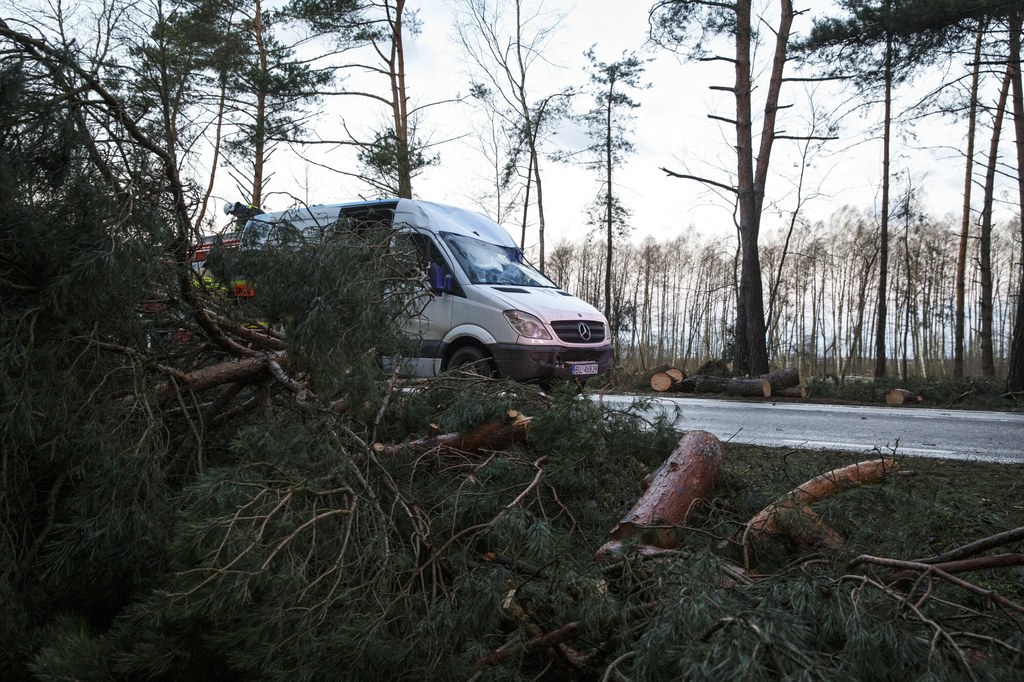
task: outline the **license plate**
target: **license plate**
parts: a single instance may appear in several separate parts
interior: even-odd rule
[[[598,362],[569,362],[570,372],[570,376],[585,376],[596,375],[598,372]]]

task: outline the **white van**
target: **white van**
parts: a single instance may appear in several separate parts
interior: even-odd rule
[[[427,378],[449,369],[471,365],[482,373],[516,380],[545,382],[554,379],[585,379],[608,371],[614,359],[608,322],[596,308],[564,291],[525,261],[522,252],[505,229],[481,214],[449,206],[415,200],[399,199],[312,206],[258,215],[248,220],[243,231],[267,234],[269,226],[282,221],[297,229],[324,228],[345,219],[349,226],[386,221],[396,230],[396,240],[409,239],[411,244],[404,245],[422,255],[427,263],[431,294],[422,312],[411,322],[409,332],[419,339],[419,355],[403,363],[402,374]]]

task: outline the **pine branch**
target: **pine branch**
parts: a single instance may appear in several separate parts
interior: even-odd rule
[[[686,174],[681,174],[663,167],[659,168],[668,176],[677,178],[694,180],[701,183],[719,188],[736,194],[738,192],[737,188],[709,179],[697,176]]]
[[[1005,609],[1024,614],[1024,606],[1010,600],[991,590],[986,589],[965,581],[934,565],[867,555],[860,555],[852,560],[848,565],[851,569],[862,563],[872,564],[892,568],[905,569],[920,572],[924,577],[932,575],[963,589],[978,595],[999,605]]]
[[[915,559],[914,562],[925,564],[942,563],[964,558],[1019,540],[1024,540],[1024,527],[1017,528],[984,538],[944,553],[923,559]]]

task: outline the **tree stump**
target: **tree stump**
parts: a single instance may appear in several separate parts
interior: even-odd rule
[[[648,487],[631,509],[609,534],[608,541],[596,552],[595,559],[604,560],[620,556],[623,541],[640,535],[647,547],[670,549],[678,546],[677,527],[684,525],[698,501],[711,495],[724,455],[720,439],[710,433],[698,430],[689,432],[682,438],[668,458],[651,477]]]

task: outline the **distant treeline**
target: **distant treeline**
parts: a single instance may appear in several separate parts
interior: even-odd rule
[[[877,297],[879,232],[875,221],[848,207],[824,222],[764,234],[761,252],[769,352],[773,366],[798,366],[802,374],[870,374],[873,368]],[[614,252],[611,323],[617,332],[619,363],[627,369],[644,370],[664,364],[693,369],[709,359],[731,360],[737,277],[735,238],[706,238],[690,227],[670,239],[622,243]],[[921,215],[891,225],[887,342],[890,373],[922,377],[950,375],[952,371],[958,224]],[[1001,224],[993,232],[991,252],[992,308],[992,348],[996,375],[1005,375],[1015,300],[1020,287],[1020,231],[1016,224]],[[603,269],[605,245],[597,236],[576,243],[560,242],[549,254],[546,273],[569,291],[605,310]],[[966,374],[982,375],[982,308],[980,240],[971,240],[966,282]]]

